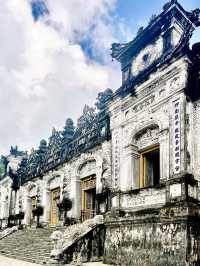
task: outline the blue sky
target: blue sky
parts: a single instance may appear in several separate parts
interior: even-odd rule
[[[127,26],[131,28],[135,34],[137,31],[138,27],[147,25],[148,21],[152,14],[159,14],[162,10],[163,5],[168,1],[164,0],[149,0],[151,1],[143,0],[138,1],[136,0],[119,0],[117,1],[116,14],[117,16],[123,19]],[[200,1],[198,0],[179,0],[178,2],[187,10],[189,11],[198,8],[200,8]],[[198,29],[198,33],[200,36],[200,32]]]
[[[128,39],[132,39],[137,32],[138,28],[142,26],[146,26],[150,18],[153,14],[157,15],[162,12],[162,8],[166,1],[167,0],[154,0],[150,1],[142,0],[138,1],[132,0],[117,0],[115,8],[112,12],[113,22],[118,24],[118,20],[123,22],[124,26],[129,30],[129,34]],[[45,0],[34,0],[32,4],[32,11],[34,19],[36,20],[44,14],[48,14],[48,10],[44,3]],[[89,36],[85,36],[85,38],[80,40],[79,43],[85,52],[88,56],[97,61],[101,63],[101,57],[97,56],[92,48]],[[179,0],[179,2],[187,11],[200,7],[199,0]],[[197,30],[194,35],[192,42],[198,41],[198,37],[200,33],[200,30]],[[122,34],[116,34],[119,41],[123,42],[127,41]]]
[[[142,0],[138,1],[134,0],[125,0],[127,1],[122,0],[118,0],[117,3],[117,7],[116,11],[117,13],[120,17],[124,17],[129,25],[133,25],[134,28],[139,24],[143,22],[147,22],[149,17],[150,18],[152,14],[159,14],[162,10],[163,5],[168,1],[164,0],[149,0],[151,1]],[[187,10],[191,10],[200,7],[200,1],[198,0],[179,0],[179,3]]]
[[[0,17],[0,36],[1,40],[0,59],[0,110],[1,114],[0,133],[0,154],[7,154],[11,145],[18,145],[21,149],[30,151],[31,147],[37,147],[41,139],[49,139],[52,127],[62,131],[66,118],[71,117],[76,122],[82,111],[85,104],[93,106],[99,92],[107,88],[115,90],[121,86],[121,74],[119,64],[111,59],[110,50],[112,42],[126,42],[133,39],[139,27],[146,26],[152,14],[159,14],[167,1],[160,0],[53,0],[7,0],[1,2]],[[200,7],[200,0],[179,0],[184,8],[188,10]],[[43,3],[37,11],[37,4],[32,11],[30,1]],[[193,42],[200,41],[200,29],[194,35]],[[44,17],[38,14],[45,14]]]

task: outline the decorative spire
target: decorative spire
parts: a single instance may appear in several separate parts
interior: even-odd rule
[[[70,118],[69,117],[66,121],[63,131],[61,132],[61,136],[62,135],[65,142],[68,142],[73,139],[74,131],[74,124],[72,119]]]
[[[38,152],[36,152],[40,155],[44,154],[46,152],[47,148],[47,143],[45,139],[42,139],[40,142],[39,149],[38,147]]]

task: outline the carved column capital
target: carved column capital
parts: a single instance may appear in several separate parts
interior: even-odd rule
[[[138,157],[139,155],[138,150],[138,146],[134,144],[130,144],[124,147],[125,151],[125,155],[127,156],[131,156]]]
[[[166,129],[162,129],[159,133],[159,141],[165,140],[169,133],[169,128],[164,128]]]

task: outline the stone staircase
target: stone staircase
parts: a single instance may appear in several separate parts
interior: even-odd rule
[[[55,231],[55,228],[48,228],[50,229],[43,228],[39,228],[35,229],[31,228],[29,229],[25,229],[17,231],[6,237],[0,240],[0,254],[8,257],[17,259],[29,262],[40,264],[47,264],[49,260],[51,252],[53,248],[53,244],[50,238],[51,234]]]
[[[103,257],[104,243],[105,228],[104,227],[104,219],[102,215],[97,215],[92,219],[86,220],[82,223],[75,224],[68,227],[62,232],[60,231],[55,231],[51,236],[51,238],[54,243],[54,247],[50,255],[51,258],[49,262],[50,265],[60,264],[64,264],[81,265],[86,262],[96,262],[101,261]]]

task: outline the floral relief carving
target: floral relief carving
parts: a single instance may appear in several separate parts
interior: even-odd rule
[[[179,89],[180,87],[181,80],[180,77],[175,77],[170,81],[169,88],[169,93],[171,93]]]
[[[136,113],[142,110],[152,104],[155,100],[155,95],[151,95],[150,97],[146,99],[142,102],[138,104],[133,107],[133,111]]]
[[[150,127],[148,128],[143,131],[139,133],[135,136],[135,145],[136,143],[139,148],[141,148],[147,146],[148,146],[154,143],[158,143],[159,132],[159,128],[157,127],[150,128]]]

